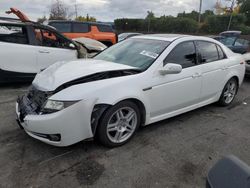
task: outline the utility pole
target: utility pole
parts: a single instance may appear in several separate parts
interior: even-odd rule
[[[78,16],[77,3],[77,1],[75,0],[75,1],[75,13],[76,19]]]
[[[151,18],[148,18],[148,34],[150,31]]]
[[[230,20],[229,21],[227,30],[230,30],[232,20],[233,16],[233,11],[235,3],[235,0],[232,0],[232,4],[230,10],[231,11]]]
[[[202,0],[200,0],[199,14],[198,22],[200,23],[201,22],[201,18],[202,6]]]

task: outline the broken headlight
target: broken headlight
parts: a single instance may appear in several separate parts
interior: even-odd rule
[[[44,110],[42,111],[59,111],[68,107],[78,102],[79,101],[59,101],[51,100],[47,100],[47,101],[43,108]]]

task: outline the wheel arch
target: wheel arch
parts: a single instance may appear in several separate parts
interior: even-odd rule
[[[245,77],[240,76],[240,72],[239,74],[237,71],[233,71],[229,73],[226,77],[224,81],[224,83],[223,88],[225,85],[230,79],[235,78],[237,81],[238,86],[240,86],[244,78]]]
[[[99,103],[95,104],[93,110],[92,108],[91,121],[91,126],[93,134],[94,136],[96,133],[97,128],[100,124],[100,121],[99,121],[105,112],[111,107],[121,102],[126,101],[130,101],[134,103],[139,108],[141,119],[141,126],[144,126],[146,121],[146,108],[144,104],[141,100],[132,97],[132,98],[123,99],[115,102],[114,104],[104,103]]]
[[[235,75],[236,76],[231,77],[231,79],[236,79],[238,86],[240,85],[239,77]]]

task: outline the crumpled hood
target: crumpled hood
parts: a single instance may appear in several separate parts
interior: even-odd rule
[[[100,42],[96,40],[90,39],[91,38],[80,37],[82,38],[78,38],[72,39],[72,40],[77,42],[81,44],[87,48],[88,50],[101,51],[102,51],[107,48],[107,46]]]
[[[121,70],[136,69],[135,67],[119,64],[101,60],[88,59],[86,60],[79,60],[67,62],[59,62],[52,65],[43,71],[39,73],[38,73],[33,82],[33,85],[37,88],[44,91],[54,91],[55,89],[63,84],[73,80],[97,73],[105,72],[110,71]]]

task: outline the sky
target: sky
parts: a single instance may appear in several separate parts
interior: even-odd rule
[[[153,11],[156,16],[166,15],[170,15],[175,16],[180,12],[190,12],[193,10],[199,11],[199,0],[61,0],[66,6],[70,15],[74,16],[75,8],[75,4],[77,5],[78,15],[86,16],[88,14],[94,17],[99,21],[112,21],[117,18],[145,18],[147,14],[147,11]],[[30,18],[35,21],[40,17],[42,17],[45,15],[48,17],[51,4],[56,0],[0,0],[0,16],[6,16],[5,11],[11,7],[15,7],[23,11]],[[203,0],[203,11],[209,9],[213,9],[214,6],[217,0]]]

